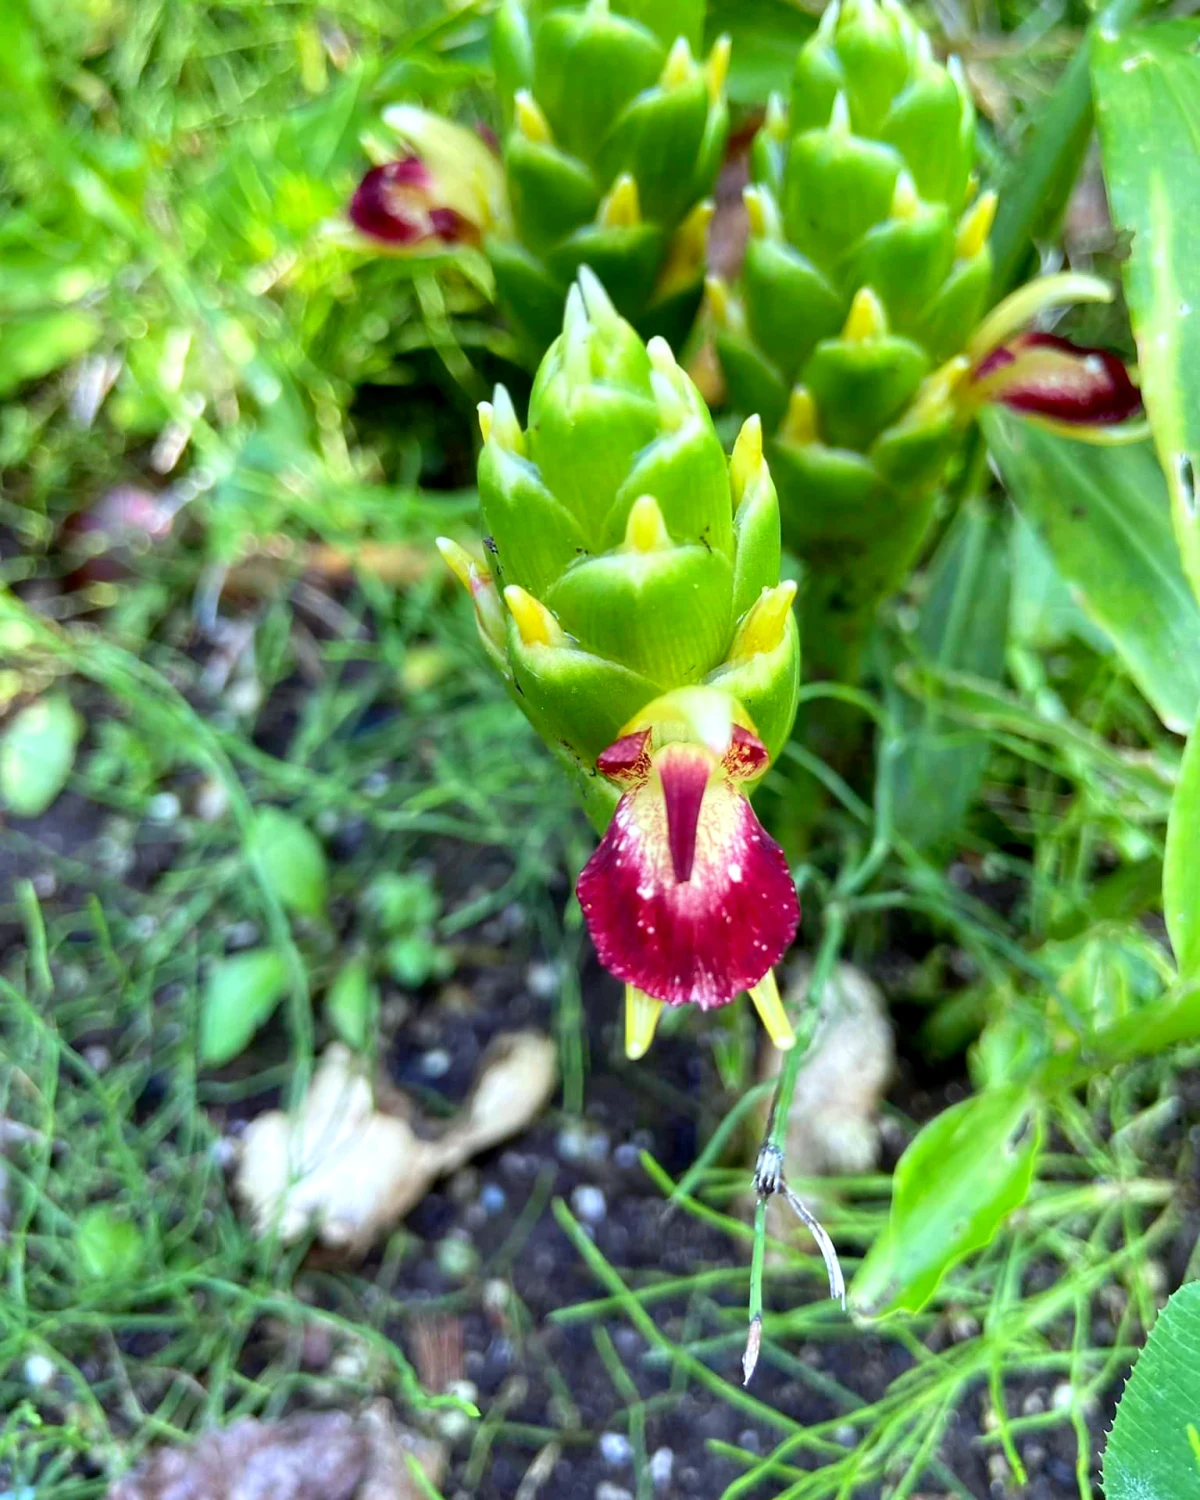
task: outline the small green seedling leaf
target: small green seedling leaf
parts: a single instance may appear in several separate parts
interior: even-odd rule
[[[1121,1398],[1103,1459],[1103,1481],[1106,1500],[1193,1500],[1200,1492],[1200,1393],[1195,1376],[1200,1366],[1200,1282],[1190,1282],[1179,1289],[1170,1299],[1156,1321]]]
[[[273,1012],[286,990],[288,981],[287,966],[283,956],[272,950],[258,949],[232,956],[218,962],[210,972],[202,994],[199,1033],[199,1057],[203,1065],[222,1065],[238,1055]]]
[[[247,854],[258,862],[267,880],[286,909],[300,916],[315,917],[323,911],[326,902],[328,883],[326,858],[318,840],[302,822],[277,808],[265,807],[257,812],[247,843]]]
[[[416,933],[411,935],[393,939],[386,947],[384,958],[388,971],[398,983],[408,988],[418,988],[432,979],[443,979],[454,969],[453,953],[439,946],[428,933]]]
[[[18,817],[36,817],[46,811],[60,793],[71,771],[83,725],[64,693],[51,693],[33,702],[19,712],[7,726],[0,741],[0,802]]]
[[[136,1225],[104,1205],[97,1205],[83,1212],[76,1224],[76,1247],[79,1263],[85,1278],[98,1281],[127,1281],[135,1275],[143,1259],[144,1248],[141,1234]]]
[[[926,1303],[947,1271],[989,1242],[1009,1214],[1025,1200],[1032,1183],[1043,1131],[1035,1099],[1021,1086],[987,1090],[947,1110],[926,1125],[908,1147],[897,1166],[889,1225],[862,1262],[849,1291],[851,1305],[862,1314],[877,1315],[898,1310],[917,1311]]]
[[[1163,909],[1169,936],[1181,977],[1186,980],[1200,978],[1200,861],[1196,857],[1197,840],[1200,835],[1200,729],[1200,724],[1192,730],[1184,754],[1178,783],[1172,801],[1168,821],[1163,873]]]
[[[369,1043],[378,1009],[378,994],[367,965],[362,960],[352,960],[342,966],[329,989],[324,1002],[324,1014],[331,1027],[340,1039],[357,1052],[365,1050]]]
[[[388,936],[410,933],[432,925],[441,914],[441,900],[429,878],[423,874],[388,873],[379,876],[371,884],[366,894],[366,901],[381,931]]]

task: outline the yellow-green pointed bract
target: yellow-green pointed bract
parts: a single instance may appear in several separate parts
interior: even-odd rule
[[[485,442],[478,467],[489,573],[450,543],[444,555],[474,596],[482,635],[512,684],[515,697],[540,734],[578,776],[589,812],[600,827],[608,821],[616,796],[611,784],[594,774],[596,761],[646,705],[672,690],[704,684],[722,689],[746,715],[773,758],[786,742],[795,715],[799,680],[799,636],[790,604],[795,588],[779,584],[780,542],[778,508],[756,418],[749,421],[727,461],[705,404],[660,337],[646,343],[616,311],[597,278],[584,267],[567,297],[562,330],[538,369],[524,431],[503,388],[480,411]],[[508,615],[499,649],[490,606],[499,597]]]
[[[734,406],[761,414],[768,437],[767,450],[780,494],[784,538],[807,562],[806,647],[819,670],[850,677],[875,604],[905,576],[928,523],[932,499],[961,426],[953,394],[968,365],[959,357],[986,306],[992,272],[987,240],[995,198],[973,196],[974,112],[961,72],[934,60],[928,39],[897,0],[835,0],[797,59],[790,108],[774,100],[752,149],[755,182],[746,195],[750,234],[739,293],[715,286],[711,300],[718,348]]]
[[[724,152],[729,122],[724,90],[729,42],[719,39],[706,60],[701,57],[704,0],[503,0],[493,27],[493,59],[505,134],[503,146],[512,216],[510,231],[493,233],[488,244],[501,299],[533,356],[540,356],[558,332],[566,292],[579,266],[586,263],[600,276],[617,307],[646,336],[661,334],[678,347],[691,325],[701,296],[710,191]]]

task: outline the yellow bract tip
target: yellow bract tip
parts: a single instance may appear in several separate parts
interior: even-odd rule
[[[521,89],[514,96],[514,114],[517,127],[528,140],[538,143],[551,144],[553,139],[549,124],[543,112],[528,89]]]
[[[634,227],[641,222],[639,198],[636,182],[630,174],[624,172],[615,181],[609,193],[601,202],[597,215],[597,223],[607,228]]]
[[[735,441],[729,467],[732,494],[735,508],[740,504],[747,486],[763,464],[763,439],[761,418],[757,415],[751,415],[743,424]]]
[[[489,441],[493,429],[494,417],[494,409],[492,403],[487,401],[480,401],[477,406],[479,425],[482,439],[485,444]]]
[[[672,544],[658,501],[649,494],[637,498],[630,510],[625,535],[625,545],[627,549],[641,553],[648,553],[669,548]]]
[[[646,1054],[653,1040],[664,1003],[648,995],[633,985],[627,985],[625,999],[625,1048],[627,1057],[632,1060],[639,1060]]]
[[[795,1045],[796,1037],[782,1004],[773,970],[770,970],[759,983],[749,991],[752,1002],[774,1046],[781,1051],[789,1050]]]
[[[989,236],[995,217],[998,199],[995,192],[990,190],[981,195],[969,210],[963,215],[958,228],[956,242],[956,252],[960,259],[971,259],[982,250]]]
[[[672,45],[660,76],[659,83],[662,88],[669,90],[680,86],[689,80],[694,66],[689,44],[684,36],[679,36]]]
[[[796,385],[791,391],[787,410],[779,431],[779,439],[797,446],[803,446],[818,439],[817,415],[815,401],[806,386]]]
[[[775,650],[783,640],[797,590],[796,582],[789,580],[772,587],[764,587],[760,596],[747,614],[736,633],[729,660],[745,660],[757,655]]]
[[[707,90],[711,104],[716,104],[722,96],[727,78],[731,53],[731,39],[729,35],[723,34],[715,40],[705,67]]]
[[[718,324],[724,326],[728,324],[730,316],[730,296],[727,284],[720,278],[714,275],[705,277],[705,300],[708,311]]]
[[[565,641],[565,635],[553,613],[524,589],[517,585],[508,585],[504,591],[505,600],[516,624],[522,643],[527,646],[559,646]]]
[[[765,113],[763,128],[775,140],[782,143],[787,140],[789,121],[788,108],[781,94],[773,91],[769,96]]]
[[[480,566],[467,550],[457,542],[447,537],[438,537],[435,542],[439,552],[447,566],[468,593],[472,593],[472,574],[479,572]]]
[[[856,291],[842,333],[842,339],[851,342],[864,342],[881,336],[887,332],[886,314],[882,303],[877,294],[867,285]]]
[[[761,238],[769,232],[769,223],[761,191],[756,185],[749,185],[743,191],[743,201],[746,211],[750,234]]]
[[[920,201],[914,181],[909,173],[901,172],[897,178],[891,204],[891,214],[893,218],[904,220],[913,219],[920,209]]]

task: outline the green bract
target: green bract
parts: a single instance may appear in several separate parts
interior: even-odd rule
[[[754,185],[745,191],[751,233],[737,299],[718,284],[711,288],[719,352],[735,406],[761,414],[780,497],[785,540],[811,567],[806,602],[810,646],[824,668],[852,677],[857,644],[877,600],[905,575],[928,522],[932,496],[958,429],[953,390],[967,369],[963,351],[986,304],[992,273],[986,240],[995,202],[990,194],[971,204],[975,114],[957,63],[942,66],[933,59],[928,39],[896,0],[835,0],[797,59],[790,109],[774,99],[753,147]]]
[[[788,738],[797,705],[800,642],[791,608],[795,585],[779,584],[780,538],[777,498],[762,452],[758,419],[749,420],[727,461],[704,402],[661,338],[645,343],[616,311],[596,277],[584,267],[567,297],[563,329],[541,363],[531,395],[528,430],[522,431],[504,387],[480,410],[485,443],[479,464],[479,487],[490,561],[487,569],[451,543],[442,543],[444,555],[473,596],[483,639],[533,725],[580,777],[589,809],[601,825],[611,812],[616,793],[593,772],[597,758],[648,703],[677,688],[705,684],[725,690],[750,719],[772,757]]]
[[[557,0],[504,0],[494,22],[493,57],[505,134],[504,151],[512,218],[511,233],[497,232],[487,241],[501,298],[528,345],[539,357],[559,331],[565,294],[578,268],[586,263],[598,273],[618,309],[647,336],[658,333],[678,344],[691,326],[701,293],[710,190],[724,151],[729,117],[723,93],[729,42],[720,40],[705,65],[697,64],[704,19],[703,0],[595,0],[584,6]]]

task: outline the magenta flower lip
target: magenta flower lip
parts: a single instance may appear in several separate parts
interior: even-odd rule
[[[618,739],[597,761],[598,770],[622,788],[622,796],[604,838],[580,876],[576,890],[601,963],[618,978],[668,1005],[694,1003],[706,1009],[723,1005],[760,982],[792,944],[799,922],[799,904],[783,850],[764,832],[739,784],[762,774],[768,762],[767,750],[750,731],[736,725],[724,757],[695,741],[675,739],[656,746],[653,728]]]
[[[372,168],[362,178],[347,209],[351,221],[361,232],[385,243],[400,246],[412,246],[431,241],[452,244],[471,238],[474,229],[456,210],[436,203],[437,187],[433,174],[419,157],[412,155]]]
[[[1141,394],[1122,361],[1109,351],[1076,346],[1066,339],[1049,333],[1031,332],[1020,334],[988,353],[970,375],[978,398],[1001,403],[1011,409],[1072,426],[1105,426],[1118,424],[1135,415],[1141,408]]]

